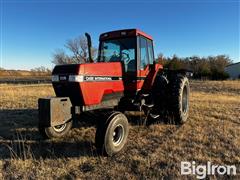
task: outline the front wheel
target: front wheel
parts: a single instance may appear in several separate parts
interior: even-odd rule
[[[99,122],[96,133],[95,140],[96,147],[101,154],[106,154],[104,155],[112,156],[121,151],[124,147],[126,143],[128,135],[129,130],[128,121],[125,115],[119,112],[111,112],[103,122]]]
[[[46,127],[39,125],[39,131],[44,138],[59,138],[64,136],[69,132],[72,127],[72,120],[69,121],[63,124],[51,127]]]

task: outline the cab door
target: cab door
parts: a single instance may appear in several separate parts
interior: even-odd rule
[[[138,71],[137,75],[138,81],[137,86],[138,90],[150,90],[156,75],[157,70],[155,64],[154,59],[153,44],[152,40],[146,38],[142,36],[139,36],[138,39],[138,47],[139,51],[138,56]]]

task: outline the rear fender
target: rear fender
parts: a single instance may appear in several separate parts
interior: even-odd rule
[[[180,75],[188,77],[192,77],[193,75],[193,71],[188,69],[181,69],[173,70],[167,69],[163,69],[162,74],[167,76],[167,77],[171,76],[169,77],[173,76]]]

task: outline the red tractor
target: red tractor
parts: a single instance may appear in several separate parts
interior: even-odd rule
[[[154,59],[153,42],[152,37],[141,31],[136,29],[128,29],[104,33],[100,35],[100,41],[98,58],[97,62],[93,62],[91,55],[91,37],[86,33],[89,51],[89,63],[79,64],[58,65],[53,69],[52,76],[52,83],[56,96],[51,98],[42,98],[38,100],[39,108],[39,131],[45,137],[49,138],[62,137],[71,129],[73,118],[84,112],[99,109],[108,109],[104,116],[100,116],[96,131],[95,142],[96,148],[107,155],[111,156],[122,150],[127,140],[129,130],[127,117],[124,114],[125,111],[143,111],[147,118],[141,123],[146,124],[150,121],[158,119],[164,116],[170,117],[172,122],[176,124],[182,124],[188,119],[189,105],[189,82],[187,76],[188,72],[184,70],[172,71],[174,70],[165,70],[161,64],[157,64]]]

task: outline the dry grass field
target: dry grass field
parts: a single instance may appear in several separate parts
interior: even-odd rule
[[[113,157],[105,157],[97,155],[94,145],[94,139],[95,131],[94,122],[100,118],[96,115],[88,113],[82,115],[82,120],[74,124],[74,127],[68,136],[62,139],[48,140],[43,140],[37,130],[37,124],[38,120],[37,111],[37,101],[38,97],[54,96],[52,85],[0,85],[0,179],[103,179],[195,179],[195,176],[180,176],[180,161],[196,161],[196,164],[206,164],[209,160],[214,164],[235,165],[240,169],[240,81],[194,81],[190,83],[192,91],[190,98],[190,116],[188,122],[182,126],[168,125],[160,122],[146,127],[137,125],[136,120],[140,115],[128,114],[130,121],[130,133],[126,148],[123,152]],[[238,175],[233,177],[211,176],[210,179],[223,179],[227,178],[236,179],[240,179],[238,170]]]

